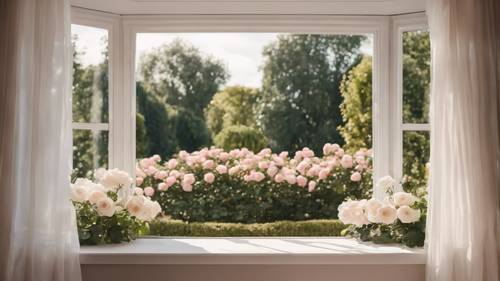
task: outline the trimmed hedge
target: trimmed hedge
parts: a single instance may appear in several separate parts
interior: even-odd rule
[[[237,237],[252,236],[341,236],[341,231],[347,227],[338,220],[318,220],[296,221],[280,221],[268,223],[256,223],[252,224],[230,223],[202,222],[195,222],[189,223],[178,220],[162,219],[154,220],[150,225],[150,234],[160,236],[181,236],[204,237],[222,237],[233,236]]]

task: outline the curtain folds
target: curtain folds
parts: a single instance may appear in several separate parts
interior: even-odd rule
[[[69,180],[71,165],[71,62],[70,9],[68,0],[5,0],[0,3],[0,176],[2,182],[2,193],[0,200],[0,280],[55,281],[80,281],[79,247],[73,207],[70,201]]]
[[[499,245],[500,241],[499,222],[499,154],[500,54],[500,2],[496,0],[427,0],[427,11],[431,37],[432,59],[431,102],[431,163],[428,224],[427,228],[428,246],[427,281],[443,281],[447,280],[460,281],[470,280],[479,281],[499,281]]]

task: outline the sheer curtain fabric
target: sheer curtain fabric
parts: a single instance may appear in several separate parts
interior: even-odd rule
[[[429,207],[427,234],[428,244],[427,281],[499,281],[499,275],[499,159],[499,147],[500,43],[500,2],[496,0],[428,0],[427,9],[431,37],[432,57],[431,101],[431,161]]]
[[[69,200],[69,177],[71,165],[71,73],[70,7],[67,0],[9,0],[0,2],[0,174],[1,183],[0,208],[0,280],[11,281],[25,280],[30,281],[81,281],[78,255],[79,247],[75,224],[74,210]]]

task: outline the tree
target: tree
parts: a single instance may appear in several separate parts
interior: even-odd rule
[[[222,62],[211,57],[202,55],[198,49],[179,40],[173,42],[162,46],[149,53],[141,58],[139,66],[140,77],[144,87],[147,92],[154,94],[169,105],[191,109],[193,113],[203,118],[203,110],[211,100],[213,96],[226,81],[229,76],[225,67]]]
[[[232,126],[225,127],[215,138],[214,142],[216,146],[224,149],[228,151],[232,149],[245,147],[252,151],[256,153],[258,152],[267,146],[267,141],[264,135],[258,130],[252,127],[241,125],[230,125]]]
[[[214,95],[210,103],[205,110],[205,117],[207,124],[207,126],[211,132],[213,137],[220,133],[223,129],[233,125],[243,125],[255,128],[257,119],[256,114],[256,109],[260,95],[259,89],[239,86],[235,86],[233,87],[228,87]]]
[[[152,155],[157,154],[164,158],[168,157],[177,152],[178,148],[175,121],[168,112],[169,108],[154,95],[146,91],[139,81],[136,85],[137,107],[137,111],[144,118],[145,132],[145,137],[141,139],[136,138],[136,147],[137,157],[148,157]],[[144,154],[139,154],[140,151],[137,151],[137,147],[142,147],[144,147]],[[142,141],[147,141],[146,144],[139,142]]]
[[[339,127],[340,132],[345,141],[344,148],[348,149],[351,153],[363,148],[372,148],[372,57],[365,56],[362,61],[345,75],[341,85],[341,91],[343,99],[341,106],[341,112],[344,125]]]
[[[295,150],[307,146],[321,154],[323,144],[327,142],[335,142],[343,145],[343,139],[336,127],[343,124],[339,106],[342,100],[339,90],[343,74],[360,61],[360,47],[365,38],[364,36],[337,35],[297,35],[279,35],[276,41],[265,47],[263,54],[265,58],[263,69],[263,96],[261,101],[259,123],[262,127],[265,134],[270,140],[271,147],[275,150]]]

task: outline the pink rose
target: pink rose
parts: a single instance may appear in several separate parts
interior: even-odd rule
[[[310,181],[308,185],[308,190],[309,192],[313,192],[314,191],[317,184],[315,181]]]
[[[143,182],[145,180],[141,177],[136,177],[136,186],[140,186]]]
[[[327,178],[330,172],[330,169],[326,168],[322,169],[321,169],[318,175],[319,179],[324,180]]]
[[[206,173],[204,176],[204,181],[210,184],[214,182],[215,179],[215,175],[214,174],[210,172],[211,173]]]
[[[302,153],[303,157],[308,158],[314,157],[314,151],[313,151],[310,149],[306,147],[304,149],[303,147]]]
[[[357,182],[361,180],[361,174],[358,172],[353,172],[355,173],[351,174],[351,178],[350,176],[351,181]]]
[[[351,156],[346,154],[347,155],[344,155],[341,159],[341,164],[343,168],[351,168],[353,165],[353,160]]]
[[[161,157],[157,154],[156,154],[151,157],[153,161],[158,162],[159,162],[161,161]]]
[[[254,172],[252,176],[253,180],[257,182],[259,182],[263,180],[264,180],[265,176],[262,172]]]
[[[215,166],[215,162],[212,160],[208,160],[204,161],[202,165],[204,169],[213,169]]]
[[[168,170],[169,168],[170,170],[175,169],[178,164],[178,161],[175,159],[170,159],[167,163]]]
[[[296,175],[289,174],[291,175],[287,175],[285,178],[286,181],[290,184],[295,184],[297,181],[296,177],[294,176]]]
[[[168,176],[170,177],[167,177],[166,182],[167,187],[169,187],[173,185],[173,183],[174,185],[176,181],[176,177],[172,176]]]
[[[228,154],[230,153],[225,152],[221,152],[223,153],[220,153],[218,157],[220,161],[225,162],[228,160],[230,155]]]
[[[193,174],[189,173],[190,174],[185,174],[183,178],[183,184],[184,182],[191,185],[195,183],[196,179],[195,181],[195,176]]]
[[[165,171],[160,171],[158,172],[153,176],[157,179],[161,179],[159,180],[166,178],[168,175],[169,174]]]
[[[299,175],[298,177],[297,175],[297,184],[302,187],[305,187],[307,183],[307,178],[306,178],[303,176]]]
[[[284,178],[282,174],[276,174],[274,178],[275,182],[280,183],[284,181]]]
[[[229,175],[233,175],[239,172],[239,166],[233,166],[235,167],[231,167],[228,171]]]
[[[150,197],[154,195],[155,190],[151,187],[145,187],[144,189],[144,193],[145,195]]]
[[[193,188],[192,184],[190,184],[184,181],[182,181],[181,186],[183,190],[183,191],[187,192],[191,192]]]
[[[227,167],[224,165],[219,165],[216,167],[216,171],[220,174],[224,174],[227,173]]]
[[[135,189],[134,187],[134,192],[135,194],[140,196],[143,195],[144,191],[143,193],[143,189],[136,187]]]
[[[273,165],[271,166],[267,169],[267,175],[271,177],[274,177],[278,172],[279,171],[277,167]]]
[[[155,174],[158,170],[159,169],[157,169],[153,166],[149,166],[149,167],[145,169],[146,174],[151,176]]]
[[[269,166],[269,162],[265,161],[262,161],[258,163],[258,167],[263,170],[266,170]]]
[[[170,187],[165,183],[163,182],[158,185],[158,190],[161,191],[165,191]]]

